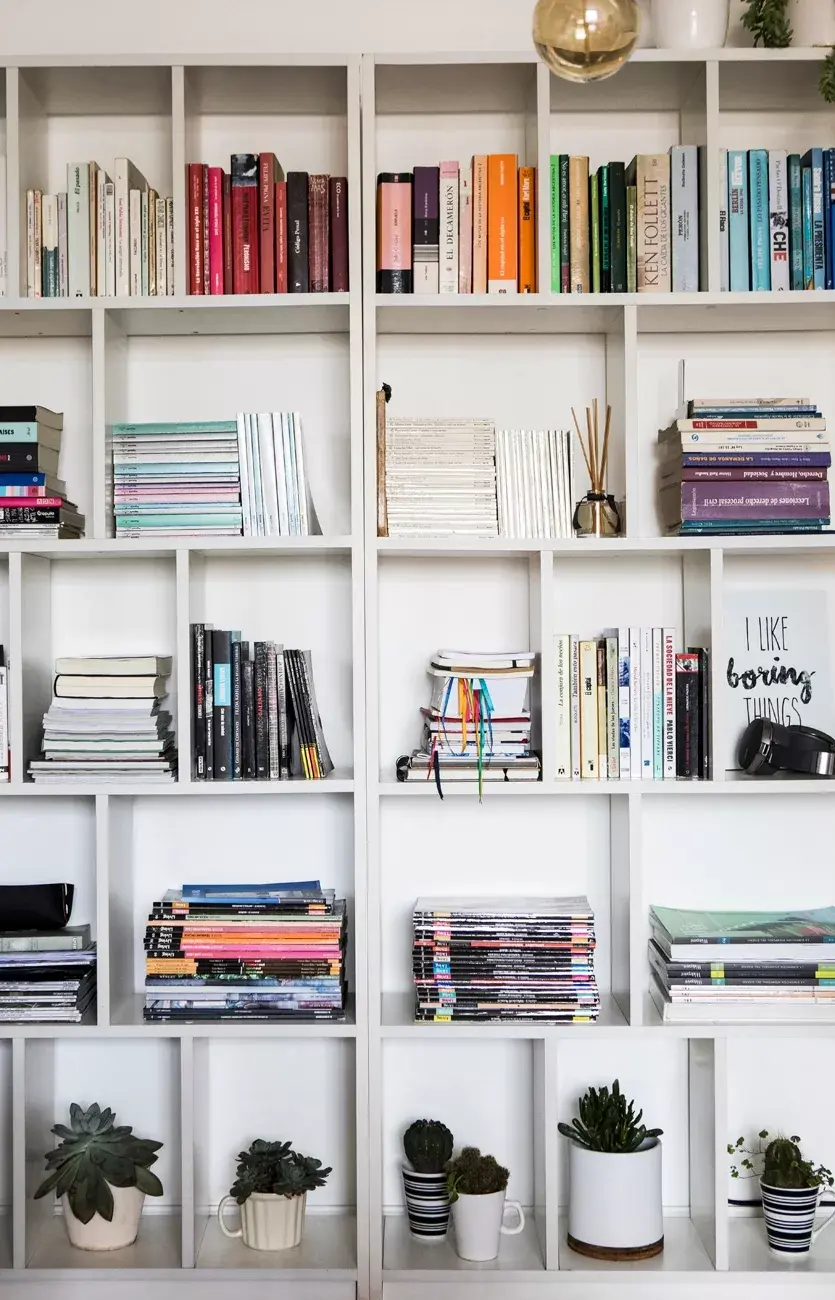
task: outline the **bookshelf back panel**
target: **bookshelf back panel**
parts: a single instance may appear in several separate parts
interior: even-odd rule
[[[20,69],[20,80],[23,91],[34,98],[43,113],[54,116],[79,117],[97,116],[108,121],[114,117],[171,116],[171,70],[164,66],[128,66],[46,66]]]
[[[756,116],[756,123],[765,127],[771,118],[777,123],[783,115],[806,116],[806,128],[811,131],[810,142],[817,144],[826,143],[826,138],[811,138],[816,135],[816,127],[823,127],[826,132],[831,131],[831,115],[819,92],[818,85],[821,68],[820,62],[790,61],[776,63],[769,59],[731,64],[718,63],[719,110],[722,116],[734,112]],[[827,52],[822,48],[819,55],[821,63]],[[767,147],[760,142],[756,147]]]
[[[480,807],[475,786],[468,797],[446,799],[385,799],[381,809],[382,987],[386,992],[407,992],[413,989],[411,962],[413,909],[417,897],[557,896],[587,893],[594,912],[596,935],[595,969],[601,991],[610,988],[610,830],[609,801],[566,796],[557,800],[492,799],[488,784]]]
[[[534,1148],[544,1137],[535,1131],[533,1100],[534,1061],[532,1044],[524,1041],[455,1040],[451,1033],[448,1041],[385,1041],[382,1052],[383,1090],[383,1210],[403,1211],[402,1167],[403,1159],[402,1135],[415,1119],[430,1117],[444,1122],[453,1134],[456,1153],[467,1144],[479,1147],[484,1154],[493,1154],[510,1172],[507,1196],[529,1207],[534,1201]]]
[[[777,110],[758,112],[736,110],[720,112],[718,139],[719,146],[730,149],[781,149],[802,154],[813,146],[827,148],[835,144],[835,133],[831,113],[821,100],[819,110]]]
[[[319,1041],[285,1038],[275,1041],[236,1040],[234,1052],[230,1052],[228,1041],[211,1040],[197,1044],[195,1118],[205,1139],[198,1142],[195,1153],[195,1204],[198,1211],[214,1210],[234,1181],[236,1156],[255,1139],[291,1141],[293,1148],[333,1168],[326,1185],[308,1196],[307,1214],[356,1205],[355,1043],[343,1040]]]
[[[606,629],[622,626],[671,626],[677,629],[680,641],[683,627],[683,580],[681,559],[677,556],[660,554],[653,556],[621,556],[615,573],[607,557],[568,559],[557,555],[554,568],[554,626],[556,632],[566,632],[583,637],[596,637]]]
[[[13,1196],[12,1143],[12,1045],[10,1041],[0,1042],[0,1139],[0,1215],[0,1268],[8,1267],[11,1262],[11,1208]]]
[[[91,924],[94,937],[97,932],[95,834],[95,807],[93,798],[63,798],[37,800],[37,807],[28,799],[10,797],[3,802],[4,848],[0,870],[0,885],[23,885],[42,881],[72,883],[75,889],[69,925]]]
[[[678,110],[658,111],[621,111],[613,118],[611,109],[604,112],[583,112],[567,110],[552,114],[550,122],[550,154],[588,155],[592,172],[602,165],[618,160],[628,164],[637,153],[667,153],[672,146],[692,141],[684,140]]]
[[[345,176],[348,168],[347,119],[345,115],[322,116],[312,113],[282,113],[275,110],[258,113],[214,113],[196,114],[187,118],[188,162],[202,162],[229,171],[231,154],[273,152],[284,172],[297,171]]]
[[[704,101],[705,70],[703,66],[691,63],[676,63],[672,61],[656,64],[629,62],[613,77],[582,85],[549,75],[551,116],[564,120],[576,115],[599,120],[600,129],[605,128],[604,116],[616,113],[634,116],[636,124],[644,117],[648,124],[656,123],[665,113],[678,112]],[[617,130],[617,123],[609,116],[609,131]],[[641,145],[641,152],[649,151]]]
[[[46,120],[45,155],[41,160],[37,187],[48,193],[66,192],[68,188],[68,163],[94,161],[114,180],[114,158],[127,157],[134,163],[152,189],[164,197],[172,196],[172,144],[170,106],[164,114],[96,116],[49,116]]]
[[[239,66],[189,66],[185,68],[186,116],[275,116],[280,120],[283,139],[285,120],[301,114],[319,118],[345,117],[347,102],[347,74],[345,66],[252,66],[246,64]]]

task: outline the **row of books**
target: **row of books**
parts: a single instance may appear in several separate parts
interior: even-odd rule
[[[84,535],[85,519],[76,505],[67,499],[66,484],[58,478],[64,415],[39,405],[0,407],[0,537],[76,538]]]
[[[346,972],[347,922],[345,901],[313,880],[274,884],[182,885],[153,903],[145,931],[146,970],[144,1020],[153,1022],[252,1021],[345,1021],[347,1003]]]
[[[32,760],[28,773],[37,784],[166,783],[176,779],[177,757],[171,713],[161,709],[160,701],[165,698],[173,661],[169,657],[144,656],[92,656],[56,659],[53,699],[43,721],[42,759]]]
[[[11,763],[10,752],[10,739],[8,697],[8,668],[6,664],[6,658],[5,647],[0,643],[0,782],[7,782],[10,778]]]
[[[536,167],[518,166],[517,154],[474,155],[470,164],[461,166],[458,161],[445,161],[436,166],[419,166],[410,171],[380,173],[377,179],[377,241],[376,286],[379,293],[454,294],[507,294],[537,292],[536,249]]]
[[[541,1023],[593,1022],[599,1014],[600,1002],[593,962],[595,943],[594,917],[587,898],[582,896],[563,898],[510,897],[501,899],[419,898],[414,907],[412,963],[415,992],[415,1021],[448,1022],[537,1021]]]
[[[173,198],[160,196],[128,158],[115,158],[112,177],[93,160],[67,164],[67,191],[49,195],[36,188],[26,190],[26,284],[28,297],[165,296],[174,293],[174,225]]]
[[[729,291],[814,290],[835,289],[835,149],[810,148],[803,156],[781,150],[720,150],[720,288]]]
[[[667,153],[639,154],[628,164],[611,161],[590,175],[588,156],[552,155],[550,159],[550,247],[551,291],[555,293],[695,292],[700,288],[700,157],[696,146],[675,146]]]
[[[55,930],[6,931],[0,934],[0,1023],[93,1023],[95,1016],[97,953],[88,924]]]
[[[555,637],[557,706],[556,725],[556,779],[621,780],[709,779],[711,770],[709,657],[706,649],[692,647],[686,652],[675,652],[675,629],[654,627],[615,628],[594,641],[563,633]]]
[[[227,294],[347,292],[349,287],[348,250],[348,179],[298,171],[285,173],[273,152],[233,154],[228,171],[198,162],[187,164],[188,242],[188,294]]]
[[[689,402],[685,412],[658,435],[660,455],[659,497],[661,518],[668,531],[680,534],[769,533],[820,532],[830,524],[830,492],[828,478],[831,454],[825,419],[810,398],[702,398]]]
[[[216,629],[205,623],[191,624],[192,672],[192,773],[195,780],[252,780],[323,779],[333,771],[316,699],[311,651],[286,649],[271,642],[243,642],[240,632]]]
[[[723,911],[706,912],[655,906],[650,908],[650,995],[664,1023],[687,1023],[835,1021],[835,906],[807,910],[731,912]]]

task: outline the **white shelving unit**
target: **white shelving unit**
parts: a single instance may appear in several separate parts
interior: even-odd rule
[[[718,292],[717,175],[708,175],[708,283],[703,293],[660,298],[549,294],[547,185],[540,185],[539,293],[528,298],[393,298],[374,294],[375,173],[504,147],[546,172],[550,152],[589,152],[594,163],[684,141],[718,147],[835,145],[830,114],[816,95],[818,51],[722,50],[694,57],[642,50],[613,81],[583,88],[556,82],[532,55],[253,56],[21,58],[4,66],[10,283],[15,292],[0,302],[0,389],[6,402],[38,401],[66,412],[63,475],[89,521],[83,542],[7,543],[0,551],[0,635],[11,669],[12,781],[2,789],[2,880],[65,878],[76,884],[75,920],[94,924],[100,951],[96,1026],[0,1026],[0,1279],[10,1300],[44,1300],[56,1291],[128,1300],[147,1294],[291,1300],[452,1300],[458,1296],[553,1300],[575,1282],[589,1300],[654,1294],[699,1300],[717,1286],[744,1300],[830,1292],[835,1282],[835,1235],[792,1271],[768,1257],[761,1224],[729,1211],[725,1142],[762,1126],[800,1132],[818,1159],[835,1162],[830,1096],[835,1036],[825,1025],[663,1027],[648,998],[647,905],[740,906],[829,902],[835,809],[829,784],[745,782],[720,769],[704,784],[556,783],[553,634],[626,622],[674,625],[681,641],[709,644],[719,701],[725,595],[759,583],[835,588],[835,537],[666,539],[655,514],[652,445],[676,404],[679,359],[693,391],[810,391],[825,411],[835,411],[835,293],[729,295]],[[612,487],[628,500],[627,536],[612,543],[377,539],[374,390],[392,384],[394,409],[409,414],[487,414],[501,421],[554,424],[596,395],[613,405]],[[302,869],[345,892],[351,907],[351,1019],[343,1026],[151,1026],[141,1021],[142,921],[156,890],[189,880],[284,876]],[[303,410],[322,538],[116,542],[108,515],[107,425],[119,419],[201,418],[279,403]],[[597,916],[603,1012],[595,1027],[414,1025],[410,999],[410,915],[418,893],[588,892]],[[349,175],[351,294],[196,299],[185,296],[184,163],[195,158],[217,163],[238,148],[275,149],[284,165]],[[188,625],[199,618],[313,648],[322,714],[337,769],[325,783],[202,784],[191,782]],[[27,185],[57,188],[62,166],[76,156],[108,161],[125,152],[177,200],[175,296],[159,300],[31,300],[21,296],[21,201]],[[173,787],[39,788],[25,781],[58,653],[173,652],[172,699],[183,766]],[[538,722],[545,779],[535,786],[488,788],[482,807],[470,790],[395,783],[394,759],[417,743],[427,657],[443,643],[498,648],[526,644],[540,653]],[[643,1264],[604,1267],[565,1247],[566,1153],[556,1128],[585,1086],[617,1077],[664,1130],[665,1254]],[[163,1204],[147,1206],[138,1245],[109,1258],[72,1251],[51,1205],[31,1200],[52,1124],[71,1102],[97,1098],[144,1134],[162,1139]],[[510,1193],[531,1210],[525,1234],[505,1241],[495,1267],[465,1265],[450,1245],[422,1249],[406,1234],[398,1167],[402,1129],[422,1113],[443,1119],[463,1141],[492,1151],[511,1168]],[[285,1136],[335,1168],[311,1204],[303,1247],[284,1256],[262,1256],[220,1236],[212,1212],[232,1181],[235,1153],[256,1135]],[[717,755],[727,739],[718,705],[713,720]]]

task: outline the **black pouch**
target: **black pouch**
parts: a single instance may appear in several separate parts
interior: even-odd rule
[[[74,897],[74,885],[66,883],[45,883],[41,884],[0,886],[0,931],[43,930],[55,930],[64,928],[69,921]]]

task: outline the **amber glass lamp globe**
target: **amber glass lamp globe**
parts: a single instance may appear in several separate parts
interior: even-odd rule
[[[533,40],[539,56],[555,74],[570,81],[585,82],[604,79],[616,73],[629,58],[638,36],[639,15],[636,0],[538,0],[533,17]]]

